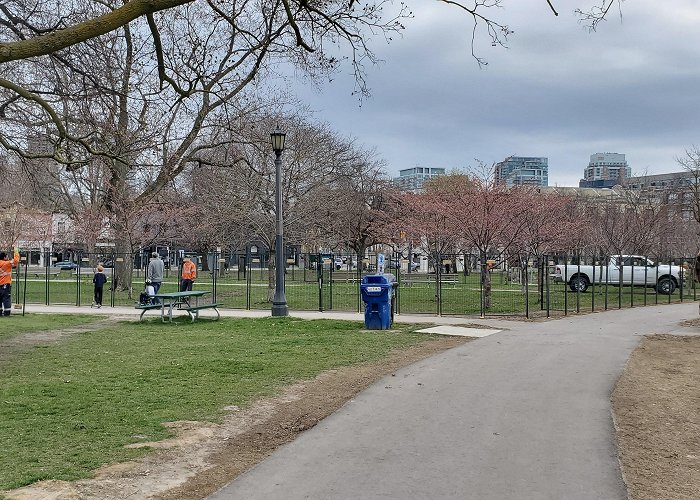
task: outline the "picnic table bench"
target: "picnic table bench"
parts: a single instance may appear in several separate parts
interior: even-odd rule
[[[190,315],[192,322],[199,318],[199,311],[205,309],[213,309],[217,315],[216,320],[220,319],[220,313],[217,308],[223,304],[215,303],[207,303],[209,304],[204,304],[189,306],[182,308]]]
[[[134,307],[141,310],[141,315],[140,313],[139,321],[142,321],[144,315],[147,311],[155,309],[162,309],[164,305],[165,304],[156,304],[150,303],[152,304],[138,304]]]

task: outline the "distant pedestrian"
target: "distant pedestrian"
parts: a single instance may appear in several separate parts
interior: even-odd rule
[[[154,289],[154,295],[158,293],[162,283],[164,274],[164,262],[160,259],[160,255],[156,252],[153,252],[148,267],[147,277]],[[153,301],[154,304],[160,303],[160,300],[154,296]]]
[[[19,264],[19,252],[17,247],[14,247],[14,252],[13,259],[11,260],[7,258],[7,253],[3,251],[0,254],[0,300],[2,316],[10,316],[12,303],[11,298],[12,269]]]
[[[197,272],[195,263],[188,257],[185,257],[183,262],[181,280],[180,291],[191,291],[193,286],[194,281],[197,276]]]
[[[95,273],[93,277],[94,289],[94,301],[91,307],[101,308],[102,304],[103,296],[103,288],[107,281],[107,277],[104,273],[104,268],[102,265],[98,265]]]

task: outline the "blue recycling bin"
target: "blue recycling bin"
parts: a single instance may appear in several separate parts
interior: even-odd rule
[[[394,294],[394,288],[396,285],[394,276],[390,274],[388,275],[378,274],[365,276],[360,285],[362,298],[365,305],[365,328],[385,330],[390,328],[393,321],[392,299]]]

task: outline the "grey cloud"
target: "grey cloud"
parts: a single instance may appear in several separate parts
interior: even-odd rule
[[[550,157],[550,182],[565,185],[576,184],[591,154],[601,151],[625,153],[633,171],[663,172],[678,169],[673,159],[694,143],[700,143],[700,104],[696,90],[700,81],[700,35],[687,19],[675,18],[668,13],[657,15],[659,3],[645,0],[623,3],[623,22],[613,17],[596,33],[588,33],[565,11],[556,20],[540,9],[532,12],[520,3],[505,5],[504,18],[516,31],[507,50],[491,47],[479,39],[479,52],[489,60],[489,66],[481,71],[469,53],[467,24],[451,17],[451,11],[443,6],[431,6],[426,16],[408,24],[406,36],[389,46],[379,45],[377,52],[386,62],[370,70],[368,80],[374,95],[359,107],[351,95],[352,80],[342,73],[318,95],[301,88],[298,93],[337,130],[375,148],[386,159],[389,172],[395,176],[401,168],[416,166],[466,167],[475,157],[489,163],[513,154]],[[680,1],[681,8],[692,4]]]

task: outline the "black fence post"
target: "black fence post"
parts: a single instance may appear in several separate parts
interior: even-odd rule
[[[484,285],[484,278],[486,269],[485,268],[487,264],[480,257],[480,317],[483,318],[485,317],[485,306]]]
[[[644,278],[644,288],[643,286],[644,294],[644,306],[647,306],[647,300],[648,278],[648,269],[649,259],[646,255],[645,257],[645,261]]]
[[[545,254],[543,263],[544,271],[544,285],[543,289],[547,288],[546,289],[546,317],[549,318],[550,316],[550,298],[549,275],[549,256]]]
[[[23,292],[22,307],[22,316],[25,316],[26,306],[27,281],[28,268],[30,258],[29,253],[25,259],[24,274]]]
[[[672,260],[671,256],[669,256],[668,261],[669,270],[669,274],[671,274],[671,270]],[[668,293],[668,299],[667,303],[670,304],[671,302],[671,293]],[[669,287],[671,286],[670,284]],[[669,290],[670,292],[670,287]]]
[[[246,309],[250,311],[252,304],[251,305],[252,282],[252,257],[248,251],[245,258],[245,269],[244,276],[246,284]]]
[[[80,306],[80,281],[82,258],[82,253],[80,253],[78,257],[78,261],[76,271],[76,306]]]
[[[581,293],[580,286],[578,286],[576,292],[576,311],[578,315],[580,312],[580,295]],[[577,258],[577,268],[578,278],[580,281],[581,277],[581,257],[580,253],[578,253]]]
[[[328,288],[329,294],[328,309],[333,311],[333,274],[335,270],[335,255],[331,253],[331,261],[329,265]]]
[[[212,302],[217,302],[217,286],[219,267],[219,251],[214,251],[212,259],[212,268],[211,272],[212,282]]]
[[[529,319],[529,300],[528,265],[528,260],[527,255],[524,260],[524,264],[523,265],[525,273],[524,278],[525,300],[525,315],[526,319]]]
[[[633,257],[631,260],[631,269],[630,290],[630,307],[633,308],[634,306],[634,301],[635,287],[634,289],[635,284],[634,279],[635,264],[635,260]]]
[[[362,257],[356,253],[357,258],[356,261],[357,262],[356,269],[356,284],[357,288],[356,292],[357,298],[357,312],[363,312],[362,307],[361,289],[362,271],[363,262],[362,261]]]
[[[618,255],[618,309],[622,309],[623,280],[624,263],[621,255]]]
[[[609,294],[608,296],[609,288],[609,271],[611,259],[608,255],[603,262],[606,262],[605,269],[605,289],[604,306],[604,310],[608,311],[609,299]]]
[[[655,262],[656,262],[655,271],[655,284],[654,288],[655,292],[655,303],[657,306],[659,302],[658,299],[658,278],[659,276],[658,267],[660,264],[660,260],[658,257]]]
[[[436,259],[434,267],[435,273],[435,287],[436,309],[436,313],[439,317],[441,314],[441,291],[440,289],[442,258],[440,254],[436,252]]]
[[[596,287],[595,289],[596,279],[596,269],[597,263],[596,256],[593,256],[592,266],[591,291],[591,312],[595,312],[595,295]]]
[[[318,303],[319,311],[322,312],[323,310],[322,286],[323,282],[323,263],[321,259],[321,255],[320,252],[317,256],[316,268],[317,272],[318,292]]]
[[[565,254],[564,257],[564,309],[564,315],[567,316],[568,314],[568,279],[569,281],[568,275],[569,261],[568,254]]]
[[[113,307],[115,306],[115,295],[116,289],[115,282],[116,276],[115,272],[117,255],[113,253],[111,256],[112,268],[111,276],[110,293],[110,306]]]

